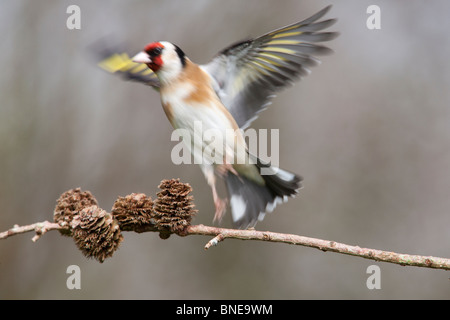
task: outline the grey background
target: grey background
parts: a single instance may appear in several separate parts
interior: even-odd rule
[[[127,43],[132,54],[151,41],[167,40],[178,44],[194,62],[205,63],[222,48],[240,39],[261,34],[308,17],[332,2],[328,1],[255,0],[237,1],[57,1],[5,0],[0,3],[0,202],[0,229],[51,219],[56,199],[66,190],[76,187],[91,191],[104,209],[109,210],[117,197],[140,191],[154,197],[161,179],[178,177],[191,184],[199,213],[193,223],[212,224],[214,208],[210,191],[198,167],[193,165],[175,166],[170,162],[170,152],[175,143],[170,141],[171,128],[160,106],[158,93],[140,84],[122,81],[98,69],[86,48],[105,35]],[[450,2],[443,0],[428,1],[348,1],[336,2],[327,17],[338,17],[338,23],[329,30],[340,31],[341,36],[328,44],[336,53],[322,59],[322,64],[296,86],[282,92],[251,127],[280,129],[280,166],[300,174],[306,179],[301,194],[266,217],[257,229],[297,234],[367,247],[405,253],[450,257],[450,105],[449,101],[450,57]],[[140,234],[124,233],[125,240],[113,257],[102,264],[81,255],[71,239],[50,231],[35,244],[30,241],[31,233],[0,241],[0,299],[395,299],[448,299],[450,295],[449,272],[393,265],[301,247],[270,243],[228,240],[205,252],[202,247],[210,238],[198,236],[160,240],[156,233]],[[366,29],[366,9],[371,3],[381,6],[381,30]],[[81,30],[68,30],[66,7],[75,3],[81,7]],[[381,290],[368,290],[366,268],[374,263],[381,268]],[[68,290],[66,268],[73,264],[81,267],[81,290]],[[230,226],[229,215],[222,225]]]

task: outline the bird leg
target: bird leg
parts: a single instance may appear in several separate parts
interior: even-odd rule
[[[216,187],[216,178],[214,172],[214,168],[212,167],[209,167],[205,168],[204,173],[208,183],[210,186],[212,190],[213,198],[215,206],[215,210],[216,209],[213,221],[214,222],[218,221],[219,222],[221,221],[225,213],[227,205],[227,201],[219,197]]]
[[[213,186],[212,184],[212,189],[214,201],[215,206],[216,210],[214,217],[213,222],[217,222],[215,221],[221,222],[222,219],[225,213],[227,206],[227,201],[219,197],[216,190],[215,183]]]

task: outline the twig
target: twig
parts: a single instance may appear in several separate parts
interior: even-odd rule
[[[225,238],[225,236],[221,233],[220,233],[212,239],[205,245],[204,249],[207,250],[211,247],[213,246],[217,246],[219,242],[223,241]],[[195,233],[198,234],[203,234],[201,233]]]
[[[428,256],[412,255],[359,247],[331,241],[290,234],[277,233],[266,231],[228,229],[211,227],[202,225],[190,225],[186,231],[187,236],[189,234],[216,236],[205,245],[205,250],[216,245],[227,238],[246,240],[257,240],[298,245],[320,249],[325,252],[329,251],[348,255],[357,256],[372,260],[398,264],[404,266],[411,266],[450,270],[450,259]]]
[[[0,233],[0,239],[5,239],[12,236],[28,232],[35,231],[35,235],[32,239],[33,242],[35,242],[44,234],[48,231],[53,230],[60,230],[65,228],[58,224],[47,221],[42,222],[34,223],[35,224],[27,225],[23,226],[15,225],[10,229],[6,231]]]
[[[266,231],[259,231],[252,229],[244,230],[221,228],[202,225],[189,225],[180,236],[196,235],[215,236],[204,247],[206,250],[226,239],[255,240],[284,243],[298,245],[320,249],[320,250],[361,257],[367,259],[397,264],[404,266],[411,266],[450,270],[450,259],[428,256],[412,255],[359,247],[331,241],[290,234],[277,233]],[[0,233],[0,239],[4,239],[18,234],[35,231],[36,235],[31,239],[34,241],[38,240],[45,232],[52,230],[69,230],[69,227],[63,227],[56,223],[46,221],[24,226],[16,226],[4,232]],[[142,228],[137,232],[159,232],[153,225],[146,228]]]

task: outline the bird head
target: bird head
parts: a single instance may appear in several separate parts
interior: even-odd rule
[[[135,55],[132,59],[134,62],[146,64],[151,70],[157,74],[161,82],[168,82],[174,78],[176,78],[183,69],[186,63],[186,58],[184,52],[177,46],[169,42],[163,41],[151,43],[145,46],[144,50]]]

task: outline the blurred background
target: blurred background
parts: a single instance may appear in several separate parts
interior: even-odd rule
[[[154,197],[161,179],[178,178],[191,184],[199,213],[193,223],[212,225],[214,207],[210,190],[198,166],[171,164],[170,153],[176,142],[170,142],[171,128],[160,105],[158,93],[138,83],[126,82],[99,69],[88,47],[105,36],[128,44],[130,54],[135,53],[150,41],[167,40],[178,44],[194,62],[207,63],[219,50],[236,41],[261,34],[308,17],[334,1],[265,0],[121,1],[57,1],[8,0],[0,3],[1,50],[0,57],[0,232],[12,227],[51,219],[56,200],[63,191],[77,187],[91,191],[104,209],[109,210],[118,196],[140,191]],[[340,37],[327,44],[336,53],[322,58],[322,64],[295,86],[280,93],[271,106],[253,123],[252,128],[280,129],[280,166],[304,176],[304,188],[296,198],[281,206],[257,225],[257,229],[296,234],[389,251],[450,258],[450,62],[450,2],[445,0],[423,1],[364,1],[337,0],[327,17],[340,19],[329,31],[340,31]],[[209,238],[200,236],[159,238],[157,233],[136,234],[128,232],[119,250],[102,264],[84,257],[70,238],[60,236],[58,232],[49,232],[36,243],[31,242],[32,232],[0,241],[0,299],[446,299],[450,298],[449,273],[439,270],[400,266],[296,246],[252,241],[227,240],[206,252],[202,248]],[[366,7],[376,3],[381,9],[381,30],[368,30]],[[381,268],[381,290],[370,290],[366,287],[367,267],[374,264]],[[73,3],[81,8],[81,30],[68,30],[66,8]],[[68,265],[78,265],[81,269],[81,290],[67,290]],[[231,226],[228,213],[222,226]]]

